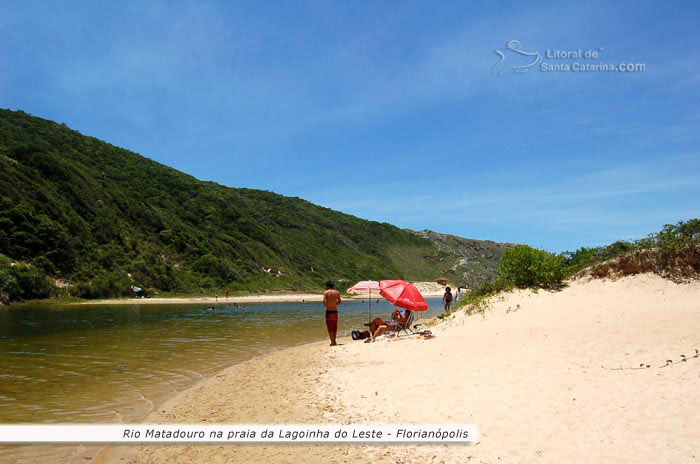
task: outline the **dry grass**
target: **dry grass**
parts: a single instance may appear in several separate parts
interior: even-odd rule
[[[617,279],[625,276],[644,273],[653,273],[677,282],[700,278],[700,243],[694,242],[687,244],[680,249],[670,253],[661,253],[656,249],[647,249],[637,250],[624,255],[587,268],[577,274],[575,278],[586,276],[597,278],[604,278]]]

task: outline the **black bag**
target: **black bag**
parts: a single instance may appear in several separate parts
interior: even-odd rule
[[[369,337],[369,332],[367,331],[361,332],[357,330],[353,330],[351,333],[351,336],[353,340],[361,340]]]

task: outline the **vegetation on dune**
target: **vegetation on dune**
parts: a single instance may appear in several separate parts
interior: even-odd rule
[[[536,287],[552,287],[560,284],[564,277],[563,257],[524,245],[520,245],[506,251],[498,271],[498,278],[496,282],[500,281],[508,285],[521,288]]]
[[[633,242],[619,241],[607,246],[592,248],[581,248],[577,251],[554,254],[527,246],[521,245],[506,250],[499,267],[497,279],[484,283],[468,292],[460,302],[459,307],[471,304],[477,305],[489,297],[501,291],[517,288],[535,288],[552,289],[561,286],[564,280],[577,275],[589,275],[595,277],[614,277],[646,272],[653,272],[668,278],[679,280],[695,277],[700,273],[700,218],[687,221],[682,221],[674,225],[667,225],[659,232]]]

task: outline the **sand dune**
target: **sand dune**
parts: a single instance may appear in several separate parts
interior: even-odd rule
[[[524,463],[528,462],[697,462],[700,458],[700,359],[692,357],[700,346],[700,283],[679,285],[652,275],[642,275],[618,280],[576,281],[560,292],[515,291],[495,298],[483,315],[467,316],[462,312],[432,329],[437,338],[366,344],[347,340],[335,350],[321,343],[286,350],[234,367],[181,395],[148,420],[152,422],[201,423],[475,423],[480,429],[480,440],[476,445],[308,446],[173,446],[121,448],[131,454],[121,461],[108,453],[101,458],[113,462],[430,462]]]

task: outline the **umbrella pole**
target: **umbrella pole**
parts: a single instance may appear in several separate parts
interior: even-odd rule
[[[371,288],[369,288],[369,296],[368,303],[369,301],[368,318],[368,323],[372,324],[371,323],[371,303],[372,299]]]

